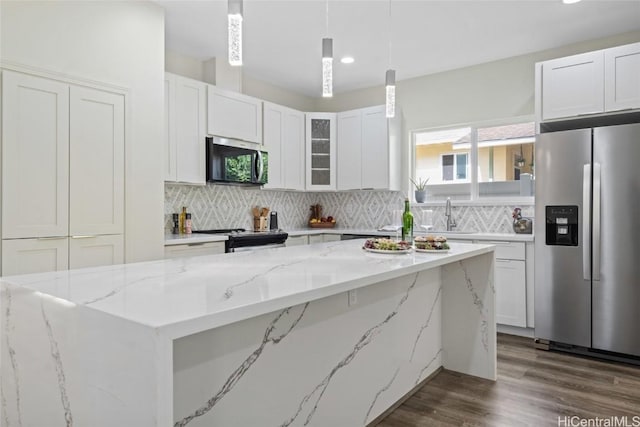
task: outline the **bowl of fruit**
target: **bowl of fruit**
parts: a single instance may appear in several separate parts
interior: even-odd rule
[[[332,216],[322,216],[322,207],[320,204],[311,205],[311,215],[309,221],[309,226],[312,228],[333,228],[336,224],[336,219]]]

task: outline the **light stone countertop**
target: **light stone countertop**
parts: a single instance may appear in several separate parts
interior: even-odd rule
[[[437,267],[493,251],[494,245],[456,243],[447,254],[410,253],[406,254],[375,254],[364,251],[360,239],[303,246],[276,248],[258,251],[202,256],[7,277],[0,279],[4,283],[19,286],[52,296],[63,305],[72,304],[90,308],[153,328],[175,338],[214,328],[274,311],[416,272]]]

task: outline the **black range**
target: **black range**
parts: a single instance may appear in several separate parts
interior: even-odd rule
[[[283,247],[288,237],[288,233],[280,230],[273,230],[261,232],[259,231],[248,231],[242,228],[236,228],[234,229],[222,229],[200,230],[194,230],[193,233],[208,234],[224,234],[228,236],[228,240],[225,241],[225,252],[229,253],[248,250],[255,250],[276,247]]]

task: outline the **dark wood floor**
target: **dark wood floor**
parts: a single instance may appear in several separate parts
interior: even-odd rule
[[[441,426],[531,426],[535,427],[558,426],[558,417],[578,416],[586,419],[600,417],[627,416],[629,425],[640,419],[640,367],[601,361],[560,353],[534,350],[531,339],[498,334],[498,381],[493,382],[448,371],[442,371],[380,423],[378,427]]]

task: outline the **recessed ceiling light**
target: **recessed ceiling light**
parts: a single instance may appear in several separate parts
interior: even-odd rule
[[[344,56],[346,57],[342,57],[340,61],[344,64],[350,64],[354,62],[354,58],[350,56]]]
[[[572,4],[577,3],[582,0],[563,0],[561,1],[565,4]]]

